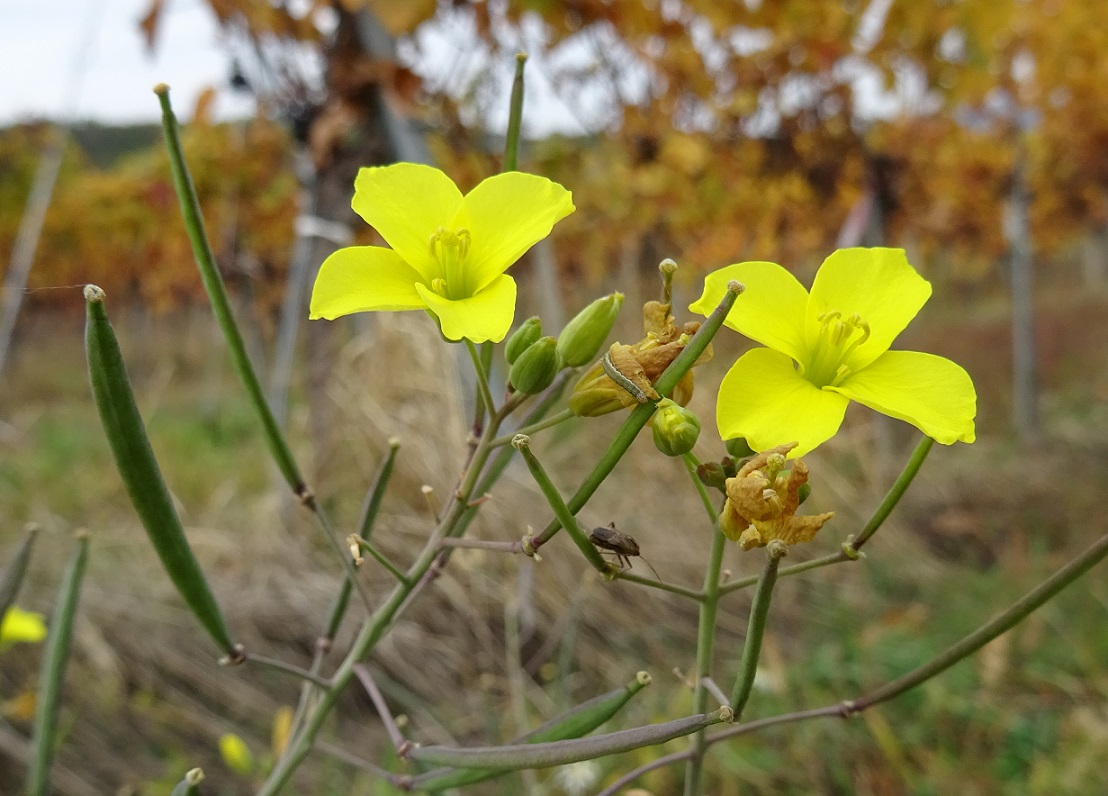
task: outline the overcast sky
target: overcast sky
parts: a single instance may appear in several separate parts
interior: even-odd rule
[[[0,104],[0,126],[35,118],[94,120],[110,122],[157,121],[160,111],[151,87],[162,81],[170,85],[175,109],[187,120],[201,91],[210,86],[220,87],[215,110],[218,119],[251,114],[253,102],[226,89],[230,56],[204,0],[167,0],[156,50],[148,53],[138,26],[151,0],[4,0],[0,8]],[[418,69],[435,86],[464,92],[466,82],[482,74],[483,54],[471,46],[462,49],[458,42],[473,42],[473,35],[456,27],[467,23],[460,16],[420,30]],[[544,75],[544,63],[533,58],[528,70],[528,98],[524,127],[530,135],[554,131],[581,132],[584,118],[604,119],[604,108],[584,108],[600,98],[577,96],[572,104],[555,95]],[[508,92],[514,63],[506,62],[503,70],[491,70],[500,85],[492,89],[495,94],[486,124],[495,129],[506,125]],[[541,32],[523,30],[518,45],[526,50],[528,35],[540,36]],[[562,57],[578,61],[581,48],[567,48]]]
[[[225,86],[229,62],[210,11],[200,0],[168,0],[157,52],[148,54],[137,24],[149,6],[149,0],[3,0],[0,13],[0,126],[31,118],[91,118],[108,121],[153,121],[159,117],[158,104],[151,87],[162,81],[170,85],[175,107],[185,116],[189,115],[199,94],[207,86]],[[252,104],[224,91],[220,93],[216,111],[221,117],[250,111]]]

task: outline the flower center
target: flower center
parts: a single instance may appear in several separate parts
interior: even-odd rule
[[[440,226],[430,237],[429,246],[432,256],[439,263],[441,276],[431,280],[431,289],[443,297],[450,299],[460,299],[469,296],[463,265],[470,246],[470,233],[468,229],[449,230]]]
[[[870,335],[870,325],[856,312],[845,318],[840,310],[833,310],[819,314],[817,318],[821,328],[807,365],[801,375],[817,387],[836,386],[849,374],[850,368],[844,362],[858,345],[866,341]]]

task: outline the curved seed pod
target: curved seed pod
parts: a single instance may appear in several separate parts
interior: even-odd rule
[[[88,555],[88,532],[78,532],[78,546],[63,577],[56,599],[43,655],[33,728],[32,757],[28,778],[27,796],[46,796],[49,792],[50,767],[56,744],[57,711],[69,654],[72,629]]]
[[[415,747],[409,754],[410,758],[421,763],[433,763],[465,768],[497,768],[505,770],[515,770],[527,768],[541,768],[572,763],[658,744],[691,734],[712,725],[732,719],[734,714],[729,707],[723,706],[714,712],[693,715],[671,721],[596,736],[540,743],[491,747],[455,748],[440,746]]]
[[[205,778],[202,769],[198,768],[193,768],[187,772],[183,778],[174,788],[169,796],[199,796],[200,792],[198,786]]]
[[[640,671],[632,681],[625,686],[593,698],[548,721],[514,741],[518,744],[550,742],[582,737],[613,717],[631,698],[651,682],[650,674]],[[416,790],[438,791],[484,781],[504,773],[504,769],[462,769],[444,768],[428,772],[413,778],[412,787]]]
[[[0,577],[0,623],[15,599],[26,571],[38,529],[38,525],[30,524],[26,529],[24,539],[11,562]]]
[[[164,567],[185,602],[219,647],[229,656],[237,657],[238,651],[232,641],[221,612],[190,546],[161,474],[133,395],[118,343],[103,306],[104,292],[98,287],[89,284],[85,289],[86,307],[86,349],[91,386],[99,415],[119,471],[131,500]]]

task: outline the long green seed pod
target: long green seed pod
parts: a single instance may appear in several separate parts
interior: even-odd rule
[[[729,707],[723,706],[714,712],[693,715],[672,721],[595,736],[550,742],[492,747],[458,748],[439,746],[417,747],[411,750],[409,757],[418,762],[453,766],[459,768],[495,768],[506,770],[547,767],[567,764],[663,743],[721,722],[729,721],[733,714]]]
[[[104,308],[104,291],[94,285],[87,285],[84,291],[86,302],[86,349],[90,379],[95,402],[117,466],[133,505],[167,573],[190,609],[222,651],[235,658],[237,652],[221,612],[190,546],[163,479],[135,401],[117,340]]]
[[[516,54],[516,66],[510,98],[509,113],[509,120],[506,138],[502,172],[514,171],[518,169],[518,160],[521,134],[522,114],[524,95],[524,66],[527,59],[527,54],[521,52]]]
[[[173,789],[170,796],[199,796],[200,792],[198,785],[205,779],[202,769],[198,768],[193,768],[187,772],[183,778]]]
[[[515,740],[514,744],[532,744],[580,738],[610,719],[636,694],[651,682],[650,674],[640,671],[632,681],[626,685],[591,699],[550,720]],[[441,768],[415,777],[411,784],[413,790],[438,791],[484,781],[504,773],[504,769],[465,769]]]
[[[163,129],[174,183],[186,229],[203,284],[208,295],[215,316],[225,337],[233,365],[262,424],[266,441],[275,462],[294,494],[303,502],[312,496],[302,477],[290,449],[266,400],[260,382],[247,353],[244,341],[235,320],[206,232],[195,188],[184,157],[177,120],[170,103],[168,86],[160,83],[154,90],[160,101]]]
[[[88,532],[79,532],[77,536],[78,546],[63,577],[56,599],[43,655],[33,728],[32,755],[27,788],[27,796],[46,796],[49,792],[50,768],[56,742],[57,713],[70,646],[72,629],[88,555]]]
[[[30,524],[26,529],[24,538],[13,559],[0,577],[0,625],[8,610],[14,602],[29,564],[30,556],[38,529],[38,525]]]

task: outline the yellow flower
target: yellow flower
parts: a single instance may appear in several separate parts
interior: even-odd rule
[[[800,504],[799,488],[808,481],[809,470],[802,460],[796,459],[789,470],[784,469],[787,455],[796,447],[796,443],[789,443],[756,455],[740,469],[736,476],[726,481],[727,500],[720,518],[720,529],[731,541],[737,541],[744,550],[767,545],[770,541],[779,540],[789,545],[811,541],[824,524],[834,516],[834,512],[808,516],[795,516]]]
[[[356,312],[426,310],[438,319],[443,335],[450,340],[501,341],[506,335],[514,318],[516,285],[504,272],[537,242],[549,234],[554,224],[575,210],[568,190],[542,177],[512,171],[486,179],[464,196],[444,172],[425,165],[403,163],[359,170],[351,207],[384,238],[391,248],[367,246],[341,248],[324,260],[313,289],[309,317],[331,319]]]
[[[3,616],[0,626],[0,649],[15,643],[35,643],[43,640],[47,634],[47,629],[43,615],[35,612],[25,611],[17,606],[11,606]]]
[[[228,767],[241,776],[250,776],[254,769],[254,759],[246,743],[237,735],[228,733],[221,736],[219,740],[219,749],[221,757]]]
[[[770,262],[746,262],[723,268],[707,276],[704,294],[690,309],[706,315],[717,305],[729,280],[738,280],[746,286],[724,323],[766,346],[744,353],[725,376],[717,399],[717,423],[722,439],[745,438],[753,450],[764,450],[797,439],[800,444],[788,454],[800,457],[837,433],[851,399],[911,424],[942,444],[975,441],[976,392],[967,372],[951,360],[925,353],[889,350],[892,343],[931,296],[931,286],[909,264],[902,249],[856,248],[838,250],[827,258],[817,274],[810,294],[785,268]]]

